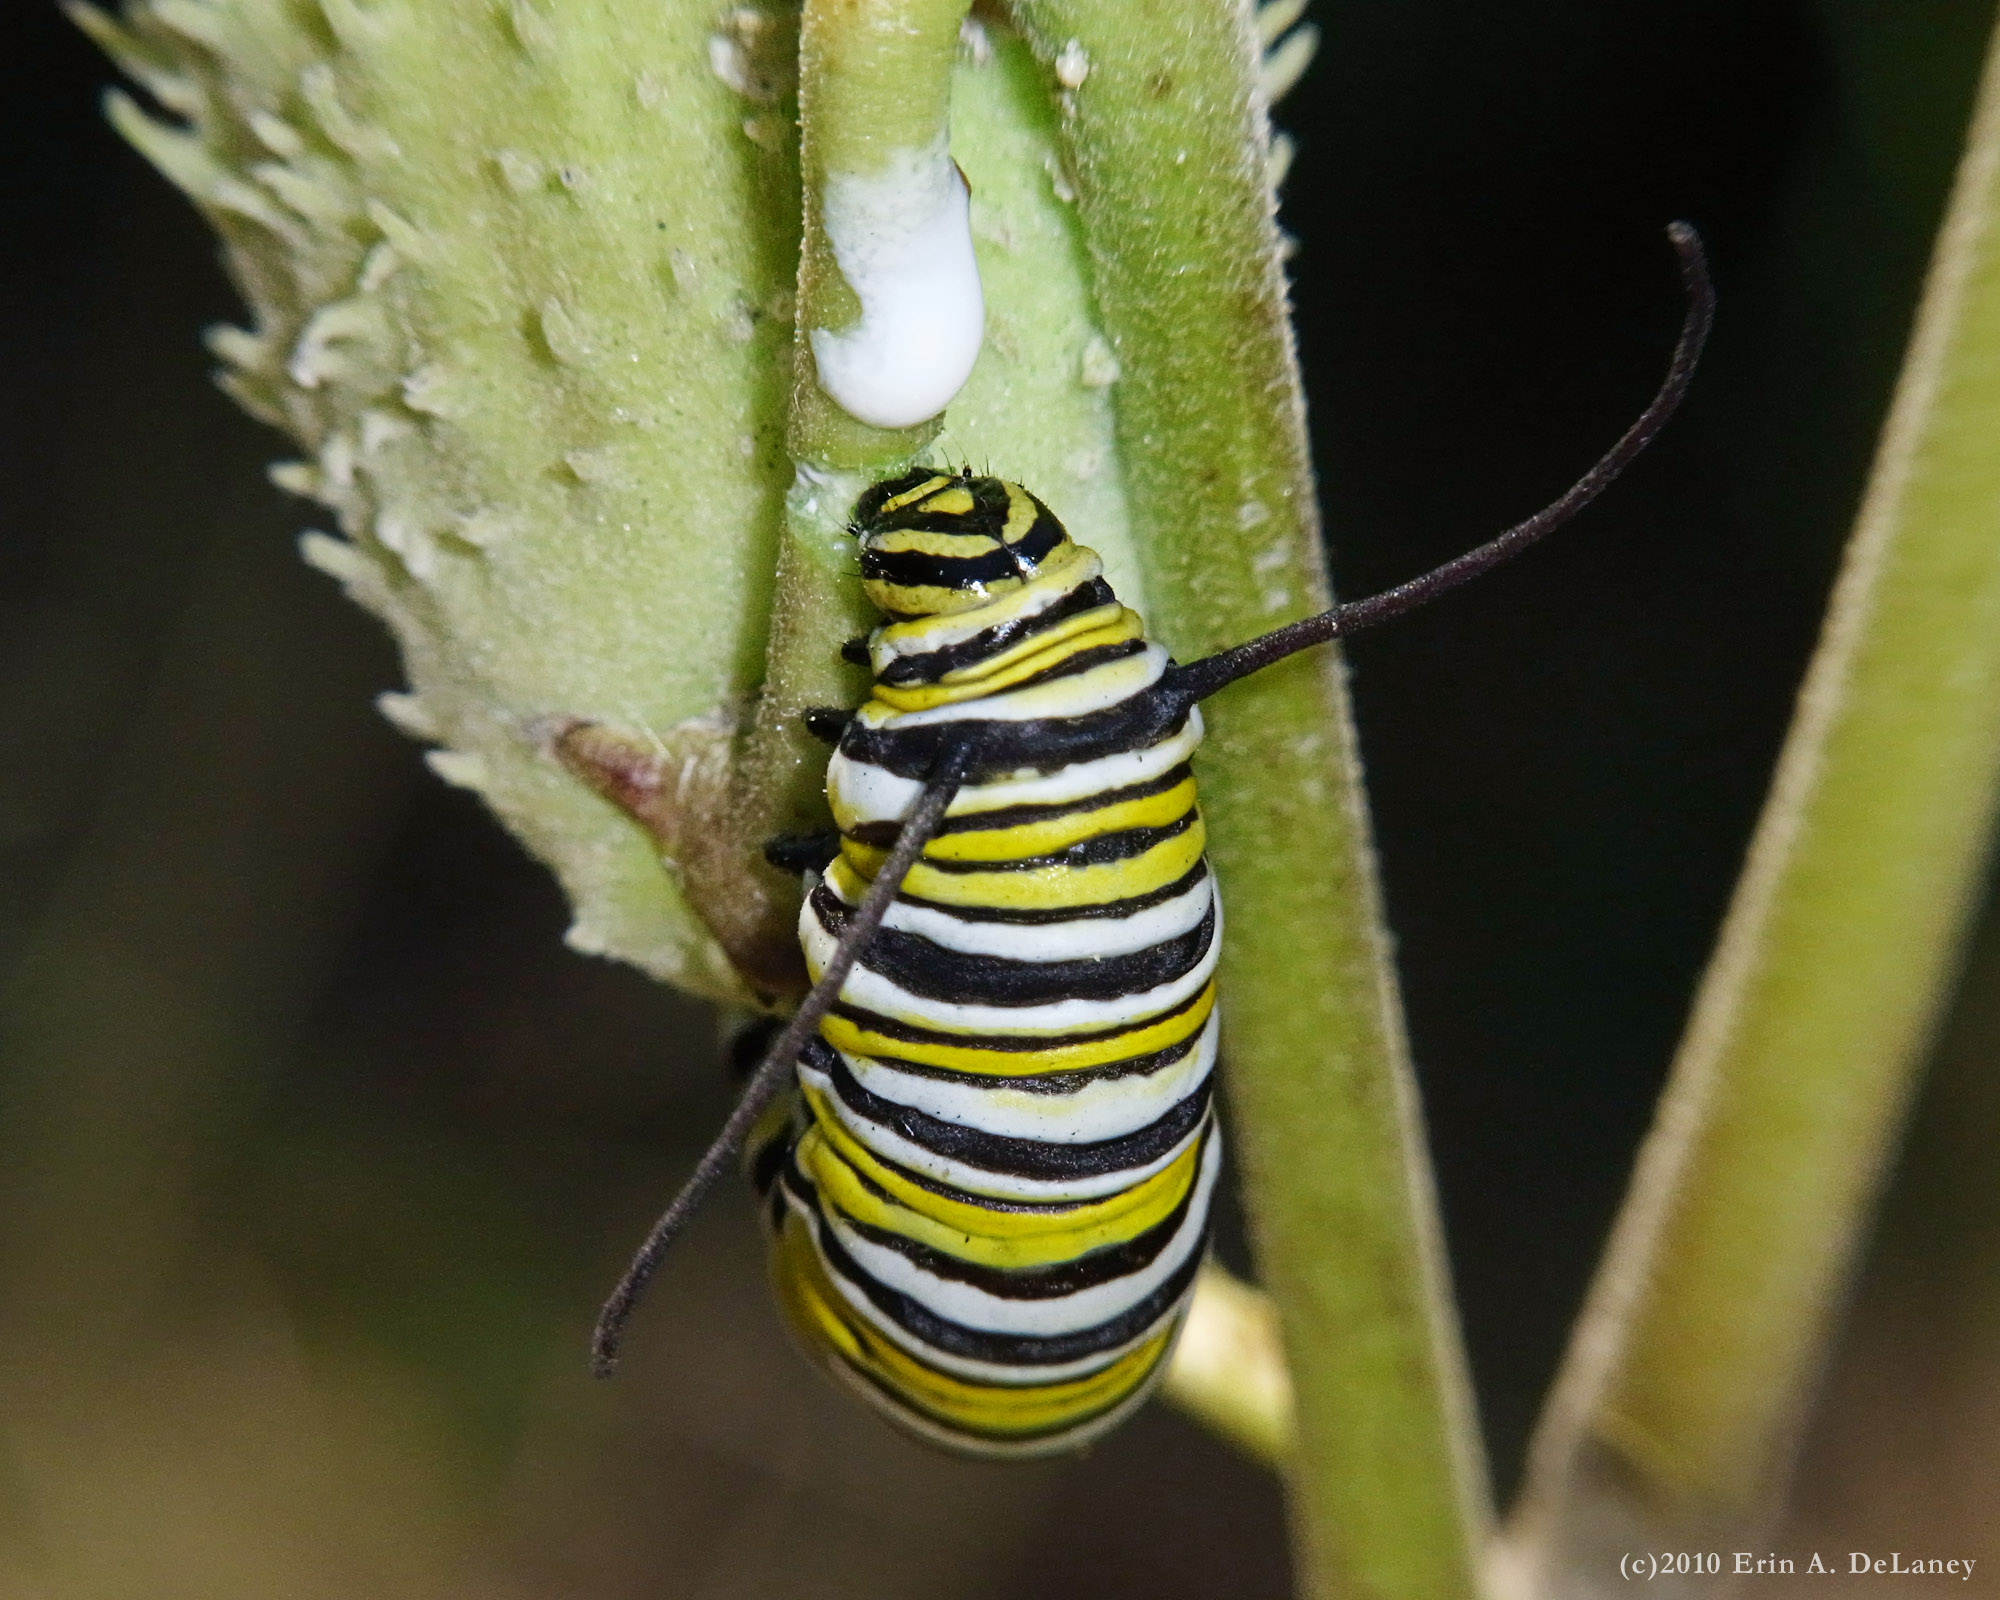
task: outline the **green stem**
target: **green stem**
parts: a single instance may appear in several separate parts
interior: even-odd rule
[[[1628,1544],[1722,1535],[1756,1525],[1781,1487],[1805,1400],[1916,1072],[1956,967],[2000,791],[2000,290],[2000,54],[1993,55],[1872,480],[1751,853],[1650,1138],[1533,1451],[1528,1488],[1510,1536],[1509,1566],[1535,1595],[1596,1593]]]
[[[1211,1262],[1201,1268],[1192,1303],[1163,1384],[1163,1396],[1265,1466],[1282,1467],[1294,1447],[1294,1401],[1275,1306],[1269,1296]]]
[[[748,870],[767,886],[769,903],[787,913],[796,905],[796,885],[782,883],[760,858],[761,842],[773,834],[824,826],[825,749],[805,731],[801,715],[809,706],[857,704],[864,696],[865,676],[840,660],[840,645],[878,621],[860,592],[844,530],[847,515],[862,487],[905,466],[936,437],[937,420],[909,428],[877,429],[847,414],[820,387],[809,341],[811,329],[846,327],[859,315],[860,303],[839,269],[821,217],[827,175],[878,172],[893,154],[948,139],[951,79],[967,0],[807,0],[801,21],[799,94],[804,220],[799,266],[789,446],[802,474],[787,498],[763,686],[739,756],[734,813]]]
[[[1232,1137],[1242,1167],[1260,1273],[1279,1305],[1298,1407],[1290,1500],[1303,1594],[1427,1599],[1474,1592],[1474,1553],[1486,1516],[1478,1449],[1379,898],[1340,666],[1331,655],[1288,663],[1217,697],[1201,776],[1213,858],[1231,911],[1224,977]],[[1118,434],[1154,629],[1183,659],[1251,636],[1327,603],[1312,485],[1263,151],[1266,131],[1249,16],[1236,8],[1158,0],[1143,17],[1111,0],[1017,0],[1017,19],[1064,85],[1063,123],[1105,331],[1120,365]]]
[[[805,224],[799,268],[797,334],[790,434],[793,457],[821,468],[865,471],[878,478],[911,460],[936,435],[936,420],[903,429],[877,429],[846,414],[819,386],[808,338],[812,329],[846,327],[858,318],[861,304],[836,263],[821,217],[829,173],[865,175],[880,172],[899,152],[924,149],[949,136],[951,77],[968,0],[806,0],[800,36],[801,163],[805,184]]]

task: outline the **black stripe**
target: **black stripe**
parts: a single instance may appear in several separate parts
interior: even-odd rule
[[[1205,857],[1178,880],[1155,891],[1118,900],[1073,907],[1015,909],[999,907],[950,905],[916,896],[906,889],[898,895],[899,902],[950,916],[967,923],[989,922],[1017,925],[1047,925],[1093,918],[1122,918],[1180,896],[1209,874]]]
[[[1116,830],[1097,834],[1049,854],[990,861],[921,858],[925,869],[952,876],[1039,871],[1053,869],[1075,869],[1130,860],[1191,829],[1199,817],[1197,809],[1192,805],[1179,817],[1169,824]]]
[[[891,1421],[912,1429],[908,1418],[920,1418],[928,1427],[974,1442],[974,1446],[1037,1446],[1087,1431],[1100,1420],[1130,1402],[1140,1385],[1150,1379],[1154,1367],[1138,1383],[1087,1412],[1069,1415],[1047,1425],[1016,1430],[970,1426],[946,1412],[920,1403],[914,1394],[904,1392],[887,1379],[860,1367],[844,1356],[835,1353],[830,1358],[854,1375],[855,1380],[881,1393],[892,1413]],[[1039,1389],[1047,1386],[1031,1379],[1018,1384],[979,1382],[974,1387],[1001,1392],[1017,1389]],[[935,1445],[937,1441],[923,1428],[912,1428],[919,1441]],[[927,1369],[942,1372],[933,1365]]]
[[[1126,1136],[1087,1143],[1065,1143],[1002,1136],[941,1119],[875,1095],[860,1084],[837,1053],[829,1050],[813,1066],[826,1073],[840,1101],[862,1118],[897,1133],[937,1155],[1004,1176],[1046,1181],[1074,1178],[1098,1178],[1122,1171],[1134,1171],[1164,1156],[1189,1135],[1207,1111],[1213,1082],[1206,1079],[1153,1123]]]
[[[1045,505],[1036,499],[1036,518],[1028,526],[1028,531],[1015,540],[1008,540],[1008,550],[1014,551],[1014,558],[1040,566],[1068,536]]]
[[[998,1298],[1023,1301],[1059,1298],[1135,1275],[1150,1266],[1173,1241],[1200,1189],[1195,1180],[1169,1215],[1137,1237],[1043,1266],[1014,1269],[995,1268],[967,1261],[894,1232],[842,1217],[859,1236],[898,1254],[932,1276],[969,1285]]]
[[[854,506],[853,532],[862,540],[900,532],[925,532],[929,534],[982,534],[991,540],[1003,540],[1015,504],[1003,478],[953,478],[922,498],[885,514],[877,509],[895,494],[875,498],[866,493]],[[1034,508],[1034,518],[1010,544],[1017,550],[1036,549],[1036,560],[1068,537],[1056,515],[1031,490],[1022,490]],[[941,512],[931,501],[959,487],[972,496],[972,510]],[[911,480],[910,489],[923,480]]]
[[[1173,1066],[1200,1047],[1200,1032],[1184,1042],[1169,1048],[1106,1064],[1102,1067],[1027,1076],[969,1075],[956,1070],[890,1056],[875,1056],[863,1058],[908,1075],[957,1084],[973,1082],[983,1089],[1061,1096],[1071,1095],[1098,1081],[1135,1076],[1148,1076]]]
[[[856,524],[864,579],[903,585],[964,589],[1006,578],[1031,576],[1036,566],[1067,538],[1063,527],[1039,500],[1034,501],[1038,514],[1019,539],[1006,543],[1003,533],[1012,508],[1005,484],[993,478],[958,483],[971,493],[975,506],[968,512],[946,512],[928,508],[924,501],[882,516],[863,514],[859,504]],[[941,556],[918,551],[880,549],[873,541],[888,535],[905,532],[936,532],[956,537],[986,538],[994,542],[992,550],[975,556]]]
[[[1000,830],[1073,815],[1079,815],[1172,790],[1191,776],[1191,766],[1185,760],[1157,778],[1118,787],[1106,788],[1072,800],[1004,807],[947,818],[939,830],[939,835]],[[852,835],[872,843],[885,843],[879,838],[869,837],[863,829],[886,827],[892,831],[884,847],[893,849],[895,824],[867,824]]]
[[[1051,548],[1067,536],[1063,526],[1046,505],[1030,491],[1023,490],[1036,509],[1036,517],[1022,534],[1009,542],[1018,548],[1029,544],[1047,541]]]
[[[988,507],[983,513],[979,506],[968,512],[943,511],[920,502],[897,510],[861,534],[864,539],[884,537],[899,532],[935,532],[959,537],[986,538],[998,543],[1003,543],[1001,533],[1008,513],[1007,506]]]
[[[862,966],[911,994],[940,1002],[1008,1006],[1045,1005],[1070,999],[1105,1001],[1145,992],[1190,973],[1204,958],[1214,937],[1215,915],[1212,903],[1201,922],[1185,933],[1121,955],[1046,962],[1026,961],[950,950],[919,934],[887,928],[878,930],[860,961]],[[811,899],[820,925],[835,939],[843,935],[851,913],[823,884]]]
[[[1137,638],[1074,652],[1051,666],[994,692],[1012,694],[1067,677],[1079,676],[1101,666],[1145,652],[1149,646],[1145,639]]]
[[[941,474],[925,468],[916,468],[898,478],[873,485],[858,498],[849,531],[860,538],[901,529],[930,526],[941,519],[947,531],[982,533],[998,539],[1012,508],[1005,481],[991,477],[975,478],[965,474]],[[931,499],[955,487],[967,491],[974,504],[966,513],[943,513],[919,509]],[[879,509],[888,502],[935,478],[940,479],[935,489],[921,500],[886,513]]]
[[[868,1157],[900,1181],[950,1201],[990,1212],[1027,1215],[1054,1216],[1084,1211],[1099,1204],[1105,1197],[1051,1201],[1035,1201],[1008,1199],[973,1193],[905,1166],[871,1149]],[[828,1149],[864,1188],[890,1204],[907,1204],[875,1180],[864,1169],[850,1161],[828,1140]]]
[[[866,726],[859,720],[850,724],[839,748],[849,760],[875,765],[903,778],[927,779],[947,744],[970,743],[977,755],[966,781],[975,785],[1028,767],[1046,774],[1083,761],[1146,749],[1182,731],[1194,703],[1184,695],[1156,683],[1105,710],[1072,716],[1013,721],[966,718],[910,725]]]
[[[1006,546],[1017,558],[1037,566],[1065,541],[1066,534],[1061,524],[1038,501],[1039,513],[1035,521],[1023,535]]]
[[[1011,549],[997,544],[978,556],[939,556],[917,551],[880,551],[864,545],[860,556],[863,580],[910,588],[931,587],[949,590],[971,589],[1026,576]]]
[[[1045,1426],[1015,1430],[970,1427],[941,1409],[930,1408],[886,1378],[837,1353],[829,1352],[830,1359],[884,1397],[892,1412],[919,1419],[943,1432],[984,1444],[1025,1446],[1085,1431],[1099,1420],[1127,1404],[1158,1368],[1158,1361],[1133,1383],[1090,1411],[1066,1416]],[[1033,1377],[1011,1384],[990,1380],[975,1380],[952,1374],[931,1362],[922,1362],[906,1350],[898,1352],[933,1373],[984,1391],[998,1393],[1049,1387]],[[916,1437],[935,1443],[921,1430]]]
[[[1160,777],[1121,787],[1103,789],[1069,800],[999,808],[947,818],[937,831],[937,836],[999,830],[1088,813],[1171,790],[1191,776],[1190,764],[1182,762]],[[879,819],[857,825],[845,837],[885,850],[892,849],[900,833],[900,822]],[[781,839],[819,837],[783,835]],[[766,845],[767,858],[772,846]]]
[[[965,1047],[1004,1053],[1029,1053],[1052,1048],[1114,1040],[1123,1035],[1151,1027],[1184,1013],[1198,1004],[1206,990],[1206,984],[1179,1005],[1130,1024],[1095,1032],[1046,1036],[970,1035],[926,1030],[846,1003],[835,1003],[831,1013],[882,1036],[912,1043]]]
[[[1007,1334],[975,1329],[941,1318],[911,1297],[884,1285],[860,1268],[821,1219],[817,1194],[794,1164],[783,1180],[810,1212],[818,1245],[830,1270],[854,1286],[877,1309],[918,1340],[948,1354],[995,1365],[1027,1366],[1064,1364],[1134,1342],[1171,1314],[1190,1286],[1204,1256],[1201,1247],[1191,1250],[1186,1261],[1152,1294],[1117,1317],[1089,1328],[1052,1336]]]
[[[1075,616],[1116,602],[1116,597],[1109,584],[1101,577],[1077,586],[1060,600],[1038,612],[995,625],[963,641],[931,651],[896,657],[877,679],[890,687],[938,681],[948,672],[978,663]]]
[[[861,535],[876,527],[894,525],[895,512],[884,518],[879,509],[887,502],[933,479],[939,479],[939,491],[951,485],[954,475],[925,467],[916,467],[895,478],[882,480],[866,488],[857,499],[850,528],[851,533]],[[973,490],[973,482],[967,481],[964,486]]]

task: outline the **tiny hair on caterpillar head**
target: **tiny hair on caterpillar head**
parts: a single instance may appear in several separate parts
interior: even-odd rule
[[[1566,493],[1524,521],[1431,572],[1192,662],[1175,663],[1107,584],[1098,560],[1029,489],[996,477],[920,467],[866,489],[853,511],[863,587],[885,621],[846,652],[874,673],[862,707],[809,712],[808,727],[834,745],[826,785],[834,831],[770,841],[769,859],[808,878],[799,931],[813,988],[766,1048],[720,1133],[649,1234],[599,1317],[592,1353],[600,1376],[614,1369],[625,1324],[671,1242],[724,1171],[745,1156],[767,1212],[778,1298],[795,1333],[828,1372],[903,1429],[961,1454],[1019,1458],[1075,1448],[1117,1424],[1158,1381],[1191,1296],[1223,1153],[1212,1094],[1220,1027],[1214,972],[1223,936],[1222,901],[1208,865],[1191,761],[1202,736],[1200,701],[1294,653],[1401,616],[1517,554],[1581,512],[1653,440],[1683,399],[1713,320],[1714,298],[1698,234],[1678,222],[1668,229],[1684,283],[1687,311],[1663,383],[1643,413]]]

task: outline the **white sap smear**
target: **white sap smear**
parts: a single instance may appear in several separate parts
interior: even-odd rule
[[[1058,82],[1066,89],[1074,90],[1082,87],[1090,72],[1090,61],[1080,41],[1072,37],[1066,44],[1056,59],[1054,65]]]
[[[861,321],[844,331],[814,328],[809,336],[822,389],[856,419],[880,428],[910,427],[941,412],[968,379],[981,346],[984,328],[983,298],[972,244],[967,187],[942,140],[927,149],[896,151],[881,171],[866,176],[830,173],[823,193],[822,220],[840,270],[862,305]]]

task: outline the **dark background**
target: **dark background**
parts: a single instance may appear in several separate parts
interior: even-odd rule
[[[1288,1581],[1275,1482],[1161,1407],[1083,1460],[1005,1472],[938,1462],[849,1411],[791,1356],[766,1305],[748,1207],[712,1207],[613,1391],[581,1379],[580,1335],[636,1228],[726,1109],[710,1019],[632,973],[567,953],[557,892],[469,798],[436,782],[367,704],[401,679],[381,632],[291,553],[302,507],[263,485],[262,464],[285,451],[210,387],[196,330],[238,313],[203,226],[97,116],[106,64],[40,0],[3,0],[0,59],[0,1000],[0,1269],[0,1589],[70,1597],[721,1595],[1280,1596]],[[1646,1122],[1762,796],[1887,401],[1993,14],[1988,0],[1320,1],[1321,57],[1280,115],[1302,147],[1286,193],[1300,336],[1338,587],[1359,595],[1429,566],[1550,499],[1619,432],[1655,384],[1681,310],[1662,225],[1686,216],[1708,237],[1723,307],[1711,354],[1682,418],[1620,488],[1552,546],[1350,652],[1374,813],[1489,1448],[1504,1496]],[[2000,1372],[1980,1336],[1999,1231],[1982,1169],[2000,953],[1979,957],[1812,1437],[1790,1536],[1852,1547],[1977,1536],[1976,1508],[1999,1502]]]

